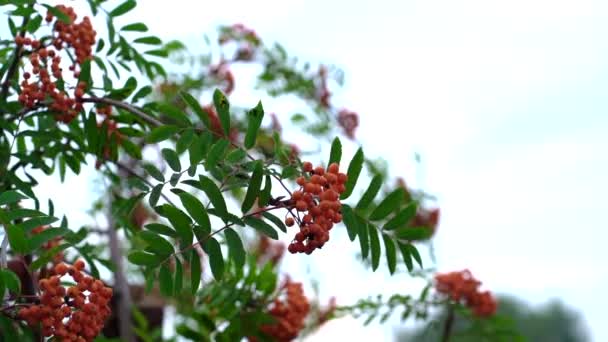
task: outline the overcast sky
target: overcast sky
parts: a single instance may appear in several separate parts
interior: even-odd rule
[[[139,6],[125,21],[143,20],[160,37],[185,39],[188,44],[202,46],[202,34],[214,31],[217,25],[241,22],[256,29],[266,42],[279,41],[292,53],[305,59],[332,63],[346,72],[346,85],[334,101],[362,114],[358,135],[368,156],[383,156],[392,163],[391,171],[435,194],[442,209],[441,225],[435,243],[440,271],[469,268],[491,291],[514,294],[536,304],[556,296],[583,312],[595,341],[608,341],[608,330],[605,320],[607,274],[605,270],[608,207],[606,203],[608,164],[608,115],[608,2],[599,0],[522,0],[500,1],[479,0],[335,1],[307,0],[216,1],[210,2],[175,0],[169,2],[139,1]],[[366,273],[351,261],[355,246],[343,236],[305,262],[320,280],[324,298],[337,293],[340,305],[377,292],[406,292],[416,288],[405,276],[389,280],[384,273]],[[391,339],[391,326],[360,327],[347,320],[328,325],[314,340],[330,340],[348,333],[357,338]],[[85,194],[73,193],[64,203],[87,203]],[[417,168],[412,160],[415,152],[422,153],[422,166]],[[304,264],[289,255],[285,266]]]

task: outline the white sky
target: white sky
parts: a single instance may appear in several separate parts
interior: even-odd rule
[[[468,267],[493,291],[514,294],[536,304],[556,296],[583,312],[596,342],[608,340],[603,310],[608,304],[604,291],[608,282],[603,262],[608,257],[605,195],[608,191],[608,141],[606,137],[608,100],[608,3],[600,0],[533,0],[491,1],[487,0],[331,1],[310,0],[278,1],[219,1],[209,2],[173,0],[170,4],[139,0],[139,6],[125,21],[143,21],[161,38],[178,38],[202,46],[202,34],[214,31],[217,25],[241,22],[256,29],[266,42],[278,41],[297,57],[336,64],[346,72],[346,88],[333,100],[362,114],[358,135],[369,156],[383,156],[392,163],[392,175],[402,175],[438,196],[443,216],[435,246],[441,271]],[[321,280],[322,297],[336,294],[341,305],[380,291],[388,293],[416,290],[416,285],[404,277],[389,280],[384,272],[370,273],[353,264],[352,253],[357,246],[338,236],[324,249],[305,262]],[[391,340],[391,326],[362,327],[347,319],[330,324],[312,341],[334,340],[347,334],[360,339]],[[423,159],[422,178],[413,163],[413,152],[421,152]],[[73,191],[64,203],[87,203],[85,196]],[[288,256],[284,266],[303,266],[297,256]],[[85,186],[82,178],[71,184]]]

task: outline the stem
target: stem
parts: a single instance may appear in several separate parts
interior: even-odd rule
[[[454,311],[453,305],[449,305],[448,308],[448,315],[446,319],[441,339],[442,342],[448,342],[450,339],[455,316]]]
[[[126,110],[138,116],[147,123],[152,126],[160,126],[165,125],[161,121],[151,116],[145,112],[138,108],[132,105],[116,100],[108,98],[90,97],[79,100],[84,103],[88,102],[91,103],[97,103],[109,105]]]

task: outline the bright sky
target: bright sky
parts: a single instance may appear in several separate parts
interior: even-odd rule
[[[608,341],[604,309],[608,304],[604,291],[608,282],[603,262],[608,257],[605,195],[608,191],[608,135],[604,132],[608,127],[608,2],[600,0],[527,0],[497,1],[480,0],[334,1],[309,0],[279,1],[220,1],[208,2],[177,0],[161,4],[146,0],[125,20],[142,20],[161,38],[177,38],[202,46],[202,34],[214,31],[217,25],[241,22],[256,29],[267,42],[279,41],[295,56],[339,65],[346,72],[346,86],[335,101],[361,113],[361,128],[357,133],[369,156],[383,156],[392,163],[392,175],[401,175],[438,196],[443,216],[436,243],[439,270],[471,269],[490,290],[517,295],[537,304],[555,296],[583,312],[595,341]],[[340,305],[371,294],[410,291],[416,287],[405,277],[390,279],[383,273],[366,273],[351,260],[355,246],[344,237],[333,238],[329,247],[313,257],[308,264],[321,281],[322,296],[338,295]],[[393,334],[390,326],[359,328],[360,324],[348,320],[332,323],[312,341],[332,340],[349,334],[361,341],[362,337],[389,341]],[[413,163],[414,151],[423,154],[423,169],[417,171]],[[286,266],[301,265],[300,261],[286,260]]]

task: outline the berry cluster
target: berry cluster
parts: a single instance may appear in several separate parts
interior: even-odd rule
[[[49,107],[56,115],[57,120],[67,123],[74,119],[82,109],[82,104],[79,100],[83,97],[87,86],[86,82],[79,82],[74,90],[72,98],[63,88],[63,77],[59,52],[65,47],[71,47],[75,56],[75,63],[69,67],[76,79],[80,75],[80,64],[92,58],[92,47],[95,42],[95,32],[88,17],[84,17],[80,23],[74,23],[77,17],[72,8],[61,5],[55,7],[71,19],[70,25],[57,19],[53,27],[53,37],[52,46],[43,46],[40,41],[19,35],[15,38],[16,45],[32,47],[28,58],[32,67],[31,72],[25,72],[21,84],[21,90],[18,100],[27,108],[32,108],[48,98],[52,99]],[[48,12],[46,16],[46,22],[52,22],[54,18],[52,13]],[[32,74],[37,76],[38,80],[31,82]]]
[[[329,232],[334,224],[342,221],[340,196],[345,190],[345,183],[348,175],[339,172],[339,165],[335,163],[330,164],[327,170],[320,166],[313,169],[311,162],[304,162],[303,168],[308,177],[302,176],[297,179],[297,184],[302,187],[298,190],[293,192],[290,202],[297,212],[304,213],[303,217],[296,216],[300,230],[295,236],[293,242],[288,246],[289,253],[311,253],[317,248],[321,248],[329,239]],[[294,217],[288,217],[285,221],[286,226],[293,226],[295,222]]]
[[[480,292],[479,289],[481,282],[475,279],[469,270],[465,270],[458,272],[453,272],[435,275],[435,287],[438,292],[448,295],[451,300],[458,302],[463,301],[465,305],[472,309],[474,314],[479,317],[487,317],[492,315],[496,312],[497,306],[497,302],[489,291]]]
[[[317,100],[322,107],[327,109],[331,107],[330,98],[332,93],[329,91],[327,79],[328,79],[328,71],[326,66],[320,65],[318,75],[319,75],[319,79],[316,91]]]
[[[359,124],[359,118],[358,114],[352,111],[345,109],[341,109],[338,113],[337,117],[338,123],[342,128],[347,136],[351,139],[355,139],[355,131]]]
[[[81,342],[92,341],[100,333],[106,319],[111,313],[108,304],[112,296],[113,291],[100,280],[95,279],[82,273],[86,263],[79,259],[71,266],[61,263],[54,267],[54,275],[40,280],[39,285],[41,293],[40,304],[22,308],[18,314],[19,318],[26,321],[31,326],[36,326],[41,323],[43,335],[47,337],[53,336],[60,341],[76,341]],[[60,283],[60,278],[66,274],[70,275],[77,284],[66,289]]]
[[[55,237],[50,240],[42,245],[42,249],[49,250],[61,244],[62,238],[60,237]],[[63,261],[64,256],[63,252],[59,252],[54,255],[52,260],[53,264],[57,264]],[[41,233],[47,229],[48,229],[48,226],[38,226],[32,230],[32,234],[36,235]]]
[[[279,298],[275,299],[268,313],[275,318],[276,323],[269,325],[263,325],[259,328],[263,333],[271,337],[276,341],[291,341],[296,338],[304,326],[304,321],[310,310],[310,305],[308,300],[303,291],[302,284],[293,282],[288,279],[282,287],[285,291],[285,300],[280,300]]]

